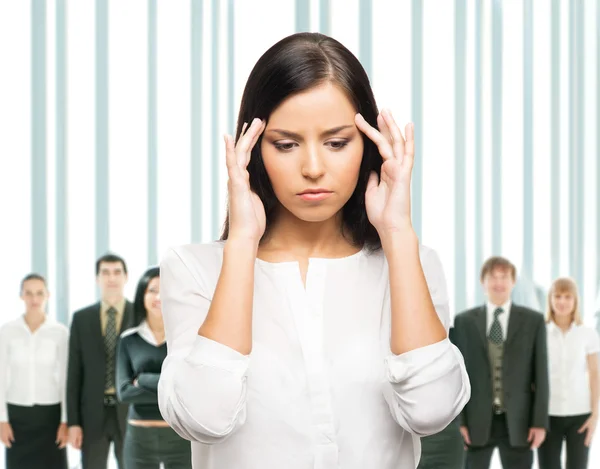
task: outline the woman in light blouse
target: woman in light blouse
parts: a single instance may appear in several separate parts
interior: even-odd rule
[[[29,274],[21,283],[21,297],[25,304],[25,314],[0,327],[0,438],[6,447],[6,469],[67,469],[66,445],[67,441],[66,411],[64,398],[65,394],[68,336],[68,328],[46,317],[45,309],[49,295],[44,277],[37,274]]]
[[[561,469],[562,441],[566,441],[567,455],[566,453],[567,469],[587,469],[589,448],[598,420],[599,380],[598,361],[598,353],[600,349],[600,341],[595,329],[582,325],[576,284],[570,278],[559,278],[553,283],[548,296],[547,323],[547,341],[550,377],[550,403],[549,407],[550,427],[543,445],[538,449],[539,469]]]
[[[419,244],[410,216],[410,183],[414,152],[414,130],[409,124],[403,136],[389,111],[378,112],[367,75],[355,56],[336,40],[316,33],[300,33],[281,40],[263,55],[252,70],[243,94],[235,139],[225,136],[225,153],[228,176],[228,213],[221,242],[172,248],[161,263],[161,295],[168,349],[159,384],[159,406],[166,421],[182,436],[191,440],[194,469],[310,469],[416,468],[420,455],[420,436],[439,432],[457,416],[470,396],[470,387],[461,354],[448,340],[449,310],[444,274],[436,252]]]

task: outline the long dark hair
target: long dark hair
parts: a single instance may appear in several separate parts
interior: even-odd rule
[[[140,279],[137,286],[134,302],[134,325],[137,326],[147,317],[147,311],[145,307],[144,299],[149,285],[152,280],[160,276],[159,267],[152,267],[145,272]]]
[[[376,127],[378,111],[367,74],[357,58],[344,46],[333,38],[317,33],[299,33],[287,37],[275,44],[261,56],[250,74],[243,94],[237,123],[236,142],[240,137],[244,121],[249,123],[256,117],[267,120],[274,110],[286,99],[295,94],[308,90],[326,82],[334,83],[343,90],[357,111],[362,114],[369,124]],[[383,161],[375,144],[363,134],[364,150],[357,184],[354,192],[343,208],[343,232],[353,244],[375,250],[382,246],[377,232],[368,219],[365,206],[365,193],[370,172],[374,171],[379,175]],[[278,202],[265,168],[261,152],[261,137],[253,149],[248,167],[250,187],[262,201],[266,214],[266,236],[273,221]],[[226,240],[229,232],[229,218],[227,214],[221,240]]]

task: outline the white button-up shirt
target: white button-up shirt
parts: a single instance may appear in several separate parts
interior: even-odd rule
[[[179,247],[168,252],[161,265],[161,297],[168,349],[159,384],[159,405],[164,419],[183,437],[192,441],[193,467],[197,469],[332,469],[401,469],[416,468],[420,457],[420,436],[437,433],[456,417],[470,397],[470,387],[462,356],[448,339],[395,357],[390,351],[390,324],[391,318],[388,267],[382,251],[371,255],[364,251],[342,259],[310,259],[304,288],[297,262],[271,263],[256,259],[253,316],[253,347],[250,357],[196,334],[208,311],[222,265],[223,243]],[[443,272],[436,252],[421,247],[421,260],[435,308],[447,329],[449,323],[448,300]]]
[[[511,308],[512,303],[511,299],[502,305],[496,305],[488,301],[486,305],[487,314],[486,318],[487,326],[487,335],[489,336],[494,319],[494,313],[497,308],[502,308],[503,312],[499,314],[498,319],[500,323],[502,329],[503,339],[506,340]]]
[[[65,390],[66,386],[66,374],[68,351],[68,331],[67,327],[48,318],[33,334],[25,321],[24,315],[0,327],[0,421],[8,422],[7,404],[24,406],[62,404],[61,422],[66,422]]]
[[[552,320],[547,326],[547,342],[550,376],[550,395],[549,414],[553,416],[567,416],[587,414],[591,412],[591,398],[587,359],[588,355],[600,352],[600,340],[596,331],[583,325],[572,324],[570,328],[564,333]]]

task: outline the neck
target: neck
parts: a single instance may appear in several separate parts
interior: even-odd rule
[[[491,303],[495,306],[500,307],[504,305],[505,303],[509,301],[509,299],[507,298],[505,299],[489,299],[490,303]]]
[[[564,331],[568,330],[571,326],[573,320],[571,315],[567,316],[558,316],[554,315],[553,319],[555,323],[560,329]]]
[[[321,222],[308,222],[299,219],[283,208],[281,208],[266,238],[260,248],[269,251],[288,251],[295,257],[339,257],[347,255],[349,248],[356,249],[349,240],[344,237],[342,230],[341,212],[336,216]]]
[[[156,317],[149,315],[148,315],[146,319],[147,322],[149,327],[152,331],[152,332],[156,334],[160,334],[164,333],[164,325],[162,317]]]
[[[114,307],[121,303],[123,299],[123,295],[120,295],[116,296],[104,296],[101,300],[110,306]]]
[[[26,311],[25,315],[25,319],[28,324],[38,324],[44,322],[46,317],[45,318],[45,313],[42,311]]]

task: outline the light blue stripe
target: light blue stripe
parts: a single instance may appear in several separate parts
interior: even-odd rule
[[[415,150],[418,156],[422,150],[422,136],[423,132],[422,125],[422,63],[423,21],[422,0],[413,0],[412,5],[412,110],[415,133]],[[421,239],[422,233],[422,159],[416,156],[413,168],[411,197],[412,201],[412,206],[411,210],[413,226],[418,237]]]
[[[310,0],[295,0],[295,24],[296,32],[305,32],[310,30]]]
[[[32,0],[31,19],[31,244],[31,270],[46,276],[48,260],[47,209],[45,202],[47,198],[47,187],[46,108],[46,40],[46,0]]]
[[[560,234],[561,221],[560,208],[560,151],[561,139],[560,116],[561,112],[560,101],[560,68],[561,64],[560,57],[560,0],[552,0],[551,37],[551,158],[551,224],[550,229],[551,251],[551,270],[553,280],[559,276],[560,266],[561,239]]]
[[[234,87],[235,67],[235,4],[234,0],[229,0],[228,9],[228,91],[229,101],[228,112],[228,120],[229,126],[228,133],[235,133],[236,116],[235,115],[235,91]]]
[[[501,0],[493,0],[492,11],[492,188],[492,249],[494,255],[500,255],[502,251],[502,163],[502,93],[503,89],[502,82],[502,48],[503,35],[502,30],[503,24]]]
[[[319,27],[319,31],[323,34],[330,35],[331,23],[330,0],[320,0],[320,6]]]
[[[482,108],[482,82],[483,78],[482,67],[482,29],[483,17],[482,0],[475,0],[475,24],[474,45],[475,49],[474,72],[474,86],[475,90],[474,101],[474,135],[475,167],[474,226],[475,233],[474,240],[474,260],[475,264],[474,268],[475,276],[475,300],[478,305],[483,302],[483,293],[480,285],[479,274],[483,261],[483,155],[482,132],[483,134],[482,117],[483,113]]]
[[[96,56],[96,66],[95,70],[96,82],[96,94],[95,98],[96,108],[95,124],[96,128],[95,142],[96,146],[95,152],[96,164],[96,246],[96,258],[108,252],[109,247],[109,145],[108,124],[109,120],[108,57],[108,0],[96,0],[96,42],[95,46]]]
[[[148,0],[148,50],[147,54],[148,80],[148,107],[147,126],[148,134],[147,138],[148,150],[148,186],[147,191],[148,195],[147,206],[148,214],[147,225],[148,249],[147,256],[149,265],[158,265],[158,242],[157,238],[158,224],[158,177],[157,120],[157,0]]]
[[[203,82],[202,69],[203,5],[203,0],[192,0],[191,7],[191,165],[190,169],[191,185],[191,242],[199,244],[202,240],[202,221],[203,217],[202,208],[203,187],[202,180],[202,139],[203,135],[202,122],[202,90]]]
[[[467,12],[466,0],[455,0],[455,124],[455,212],[454,216],[455,236],[455,298],[454,311],[461,311],[467,307],[467,301],[466,280],[467,276],[466,265],[467,250],[466,241],[466,101],[466,60],[467,52],[466,48]]]
[[[584,35],[583,4],[571,0],[569,13],[570,25],[569,43],[570,49],[570,62],[569,66],[570,78],[570,104],[569,108],[570,136],[570,157],[569,172],[570,194],[569,226],[570,230],[569,249],[570,273],[577,283],[581,297],[585,299],[583,267],[583,257],[584,229],[582,216],[584,212],[584,168],[583,164],[584,120],[584,69],[583,65],[584,49]]]
[[[529,279],[533,279],[534,253],[534,231],[533,168],[533,0],[524,0],[523,43],[524,48],[523,61],[524,72],[523,79],[524,95],[523,118],[523,139],[523,196],[524,200],[523,223],[523,272]]]
[[[371,0],[360,0],[359,9],[359,58],[371,81],[372,79],[372,47],[373,37],[372,24],[373,8]]]
[[[220,115],[219,110],[220,104],[219,100],[220,90],[219,55],[219,46],[220,42],[219,37],[220,26],[219,19],[220,4],[219,0],[212,0],[212,36],[211,43],[212,47],[211,58],[211,117],[213,125],[212,150],[212,184],[212,239],[218,239],[221,229],[219,221],[222,214],[219,202],[220,198],[220,192],[219,177],[222,161],[220,157],[220,152],[223,145],[219,130]]]
[[[67,29],[66,0],[56,0],[56,140],[56,177],[55,181],[56,199],[56,277],[55,281],[56,313],[56,319],[66,325],[69,319],[69,263],[68,240],[68,201],[67,197],[68,175],[68,164],[66,147],[67,125],[67,40],[66,33]]]

